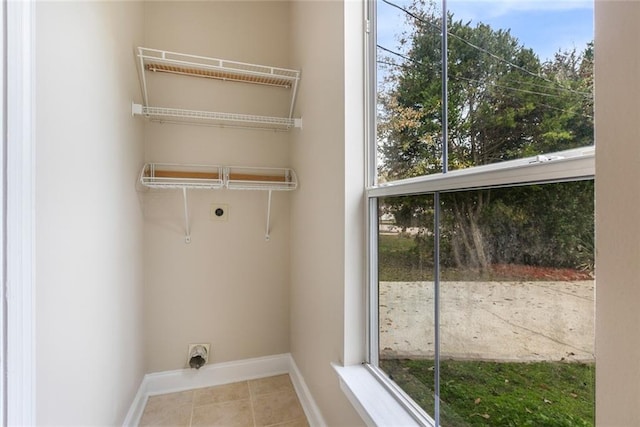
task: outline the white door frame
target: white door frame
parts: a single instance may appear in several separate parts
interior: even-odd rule
[[[35,48],[35,0],[2,0],[2,21],[4,29],[2,48],[3,52],[2,92],[3,106],[1,182],[3,195],[2,232],[2,273],[3,281],[2,328],[2,366],[4,379],[2,383],[2,420],[5,425],[35,425],[35,267]]]

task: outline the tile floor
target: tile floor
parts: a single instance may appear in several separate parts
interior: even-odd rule
[[[149,397],[139,426],[181,426],[268,427],[307,427],[309,426],[288,374],[259,379]]]

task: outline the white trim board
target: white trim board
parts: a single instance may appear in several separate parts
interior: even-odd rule
[[[6,181],[2,192],[5,198],[6,215],[3,219],[4,273],[3,297],[6,302],[4,317],[5,347],[3,357],[3,375],[6,382],[1,393],[6,412],[2,414],[2,421],[8,425],[36,425],[36,398],[35,286],[35,59],[35,0],[2,2],[5,6],[3,19],[6,23],[5,43],[6,85],[3,95],[6,110],[3,149],[6,156],[3,160]]]
[[[206,365],[198,370],[186,369],[153,373],[145,375],[124,421],[123,426],[137,426],[142,416],[148,397],[155,395],[226,384],[288,373],[311,427],[326,427],[326,423],[290,353],[277,355]]]
[[[431,420],[425,420],[424,424],[418,422],[407,410],[374,376],[364,365],[341,366],[336,364],[331,364],[338,375],[340,382],[340,387],[347,398],[368,427],[386,426],[407,427],[417,427],[423,425],[434,425]]]

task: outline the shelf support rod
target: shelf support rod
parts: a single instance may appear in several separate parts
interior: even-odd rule
[[[184,209],[185,221],[185,243],[190,243],[191,241],[190,233],[189,220],[188,204],[187,193],[187,189],[188,188],[184,187],[182,188],[183,192]]]
[[[297,94],[297,89],[299,78],[299,76],[297,76],[293,84],[291,101],[290,106],[289,115],[289,119],[293,119],[293,114],[294,106]]]
[[[270,216],[271,206],[272,194],[272,190],[268,190],[268,199],[267,214],[266,229],[265,240],[268,241],[270,240]]]
[[[145,71],[144,62],[144,60],[142,50],[141,48],[138,48],[138,55],[140,62],[140,72],[142,82],[143,94],[143,98],[144,104],[145,106],[149,106],[148,96]]]

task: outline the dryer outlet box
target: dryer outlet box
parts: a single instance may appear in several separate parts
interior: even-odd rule
[[[212,203],[210,209],[210,219],[213,221],[228,221],[229,215],[229,204],[224,204]]]
[[[195,368],[199,368],[204,364],[208,363],[210,356],[210,347],[211,347],[209,343],[200,343],[196,344],[189,344],[188,351],[187,362],[187,366],[190,366],[193,357],[201,357],[200,365]]]

